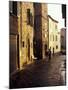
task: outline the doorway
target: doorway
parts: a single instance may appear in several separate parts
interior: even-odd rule
[[[10,35],[10,65],[9,63],[10,67],[9,65],[10,69],[10,74],[17,70],[18,67],[19,69],[19,36],[17,35]]]
[[[28,56],[29,61],[30,59],[30,40],[28,38],[27,48]]]
[[[47,49],[47,44],[45,44],[45,56],[49,55],[48,54]]]

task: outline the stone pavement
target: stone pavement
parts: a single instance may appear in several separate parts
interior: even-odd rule
[[[28,65],[25,69],[18,72],[11,77],[10,82],[10,88],[21,88],[36,87],[51,86],[65,85],[65,73],[63,73],[63,70],[65,72],[64,61],[66,58],[65,57],[67,56],[63,55],[58,55],[54,56],[50,61],[43,59],[45,60],[38,60],[32,64]]]

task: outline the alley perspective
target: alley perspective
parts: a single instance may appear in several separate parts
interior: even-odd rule
[[[52,86],[57,86],[66,85],[66,5],[62,4],[52,4],[29,2],[11,1],[9,1],[9,56],[10,54],[9,61],[9,88],[22,88],[35,87]],[[58,15],[56,14],[57,11]],[[51,13],[54,12],[54,14]],[[55,11],[56,8],[56,12]]]

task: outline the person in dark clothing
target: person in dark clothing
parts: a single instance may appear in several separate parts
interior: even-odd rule
[[[53,57],[54,55],[54,46],[53,48]]]
[[[49,57],[49,61],[51,58],[51,50],[50,48],[48,53]]]

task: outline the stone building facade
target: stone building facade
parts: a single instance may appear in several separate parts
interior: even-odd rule
[[[18,5],[18,9],[19,13],[18,18],[18,28],[20,39],[19,37],[19,42],[20,48],[19,46],[20,58],[20,68],[22,69],[25,64],[29,64],[29,63],[33,62],[33,58],[32,60],[33,56],[33,34],[34,28],[33,30],[34,20],[34,16],[33,18],[34,14],[33,7],[33,3],[21,2],[19,2]]]
[[[35,58],[35,57],[40,58],[45,58],[46,55],[45,54],[46,51],[48,47],[47,48],[48,44],[48,38],[47,23],[47,5],[42,3],[38,3],[26,2],[22,2],[10,1],[9,4],[9,8],[10,8],[9,12],[11,13],[9,20],[10,37],[10,69],[11,73],[19,69],[21,70],[24,66],[28,64],[33,63],[33,62]]]
[[[66,50],[66,28],[61,28],[61,50]]]
[[[34,17],[33,7],[33,3],[26,3],[22,2],[10,1],[9,4],[9,9],[10,7],[9,11],[10,15],[9,16],[9,25],[10,29],[9,27],[10,33],[10,73],[12,73],[16,71],[18,69],[22,69],[24,65],[28,64],[33,62],[33,56],[34,58],[33,53],[33,33],[34,29],[33,31],[34,20],[33,15]]]
[[[19,33],[18,33],[18,16],[17,16],[17,12],[15,10],[17,10],[17,3],[15,2],[13,3],[13,5],[11,5],[12,4],[11,2],[9,4],[10,5],[10,9],[9,9],[9,53],[10,55],[9,55],[10,56],[9,59],[11,60],[9,61],[10,73],[12,73],[15,72],[21,66],[19,65]],[[11,6],[12,6],[12,7]]]
[[[47,35],[48,37],[47,26],[47,5],[42,3],[34,3],[34,53],[35,57],[40,58],[45,58],[45,52],[47,48],[48,40]]]
[[[43,3],[42,4],[42,55],[43,53],[42,57],[45,58],[46,58],[46,53],[48,49],[48,18],[47,20],[48,14],[48,10],[47,12],[48,8],[47,10],[47,4]]]
[[[52,54],[54,50],[55,53],[60,52],[60,42],[61,44],[60,39],[60,32],[58,28],[58,21],[57,21],[54,19],[49,15],[48,16],[48,34],[49,38],[48,42],[49,46],[48,44],[49,50],[51,48]]]

